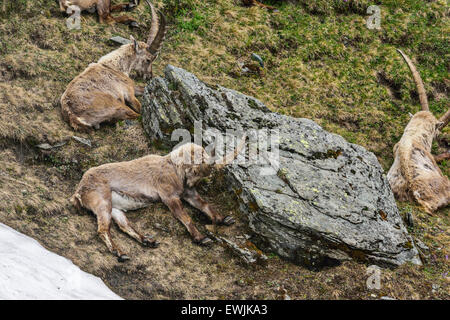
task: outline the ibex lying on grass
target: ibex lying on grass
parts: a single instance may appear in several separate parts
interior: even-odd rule
[[[129,11],[139,5],[140,0],[132,0],[128,3],[124,3],[116,5],[111,5],[111,0],[59,0],[60,10],[63,12],[67,12],[68,7],[73,5],[79,7],[81,11],[87,10],[95,8],[98,14],[100,23],[125,23],[129,24],[133,26],[138,26],[137,22],[132,18],[125,15],[118,17],[113,17],[111,14],[112,12]]]
[[[134,81],[128,77],[131,71],[135,70],[145,77],[152,77],[152,63],[157,58],[159,50],[165,37],[166,29],[165,17],[160,12],[159,19],[153,6],[149,3],[152,13],[152,21],[150,34],[147,43],[137,41],[131,36],[132,43],[124,45],[112,52],[104,56],[96,63],[92,63],[70,83],[61,98],[61,109],[64,120],[69,122],[75,130],[84,131],[89,131],[93,128],[99,129],[100,123],[128,119],[138,118],[141,108],[141,103],[136,99],[135,94],[143,94],[144,88],[135,86]]]
[[[124,211],[139,209],[149,206],[151,202],[161,201],[168,206],[173,215],[185,226],[195,242],[204,245],[210,243],[211,239],[202,235],[197,229],[182,204],[182,199],[203,212],[216,224],[232,225],[235,221],[231,216],[223,217],[201,198],[195,189],[196,183],[203,178],[209,176],[214,167],[219,169],[232,162],[245,147],[245,134],[234,152],[229,153],[217,164],[214,150],[210,157],[201,146],[190,143],[179,147],[166,156],[151,155],[127,162],[113,163],[103,165],[89,169],[83,176],[71,201],[74,206],[78,208],[83,207],[92,211],[97,217],[99,237],[104,241],[111,253],[116,254],[120,262],[130,259],[113,241],[110,234],[110,227],[112,219],[117,223],[121,230],[129,235],[145,246],[157,247],[158,243],[149,237],[144,236],[132,227],[125,216]]]
[[[395,160],[387,175],[391,187],[397,199],[401,201],[414,200],[418,202],[424,209],[427,213],[431,213],[441,207],[447,206],[450,202],[450,183],[448,178],[443,175],[435,160],[431,152],[432,141],[439,134],[439,130],[448,124],[450,117],[450,109],[438,121],[429,110],[427,98],[422,80],[418,72],[412,62],[402,51],[398,50],[408,65],[411,71],[418,90],[420,102],[422,106],[422,110],[414,115],[408,124],[401,139],[394,147]]]

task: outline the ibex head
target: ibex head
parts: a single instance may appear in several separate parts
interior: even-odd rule
[[[200,180],[210,175],[213,169],[219,170],[232,163],[245,146],[246,137],[245,133],[235,150],[227,154],[219,160],[215,153],[215,149],[212,150],[211,154],[207,153],[204,148],[196,144],[192,143],[185,144],[179,147],[170,153],[171,160],[177,167],[183,171],[186,183],[188,187],[192,187]]]
[[[157,58],[166,34],[166,20],[163,14],[159,11],[157,12],[152,4],[147,0],[147,2],[151,9],[152,18],[150,32],[147,43],[135,40],[133,36],[130,36],[135,55],[135,58],[133,68],[137,73],[145,79],[152,76],[152,63]]]

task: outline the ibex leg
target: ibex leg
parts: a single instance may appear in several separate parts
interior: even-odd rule
[[[111,18],[117,23],[120,23],[129,24],[133,26],[138,26],[137,21],[135,19],[125,15],[124,16],[114,17]]]
[[[122,261],[129,260],[129,257],[116,245],[112,239],[110,232],[111,222],[112,215],[111,214],[112,207],[111,200],[111,194],[107,187],[103,188],[99,187],[97,190],[89,192],[82,197],[83,204],[96,215],[97,219],[98,227],[98,232],[99,236],[106,245],[110,252],[117,256],[121,262]]]
[[[114,220],[122,231],[126,233],[130,236],[135,239],[142,244],[146,246],[156,248],[159,244],[158,242],[154,240],[149,236],[145,236],[143,235],[134,228],[133,228],[123,212],[117,209],[113,208],[112,211],[112,216]]]
[[[186,189],[183,195],[183,199],[193,206],[207,215],[211,220],[215,224],[221,224],[230,225],[235,222],[231,216],[223,217],[208,203],[201,197],[195,189]]]
[[[196,243],[205,244],[210,243],[212,240],[204,236],[198,231],[190,217],[183,207],[180,198],[170,198],[168,199],[162,199],[164,203],[168,206],[172,213],[186,228]]]

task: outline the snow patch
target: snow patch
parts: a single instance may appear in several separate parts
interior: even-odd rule
[[[105,285],[101,279],[81,270],[69,260],[47,250],[35,240],[18,232],[11,228],[0,223],[0,299],[44,299],[48,300],[55,299],[122,299]]]

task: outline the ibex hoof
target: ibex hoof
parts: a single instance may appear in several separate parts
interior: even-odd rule
[[[221,224],[228,226],[229,226],[235,223],[235,219],[231,216],[227,216],[222,220]]]
[[[118,257],[118,259],[119,262],[125,262],[131,259],[130,258],[130,257],[124,254]]]
[[[142,243],[143,243],[144,246],[151,248],[155,248],[159,247],[160,243],[155,240],[153,240],[151,236],[145,236]]]
[[[130,24],[131,27],[135,27],[135,28],[139,27],[139,25],[136,21],[132,21]]]
[[[198,245],[205,246],[209,246],[213,241],[208,237],[206,237],[196,243],[200,244]]]

